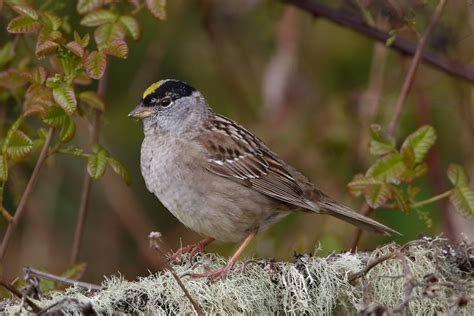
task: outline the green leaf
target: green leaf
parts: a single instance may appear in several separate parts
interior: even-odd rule
[[[13,18],[9,23],[7,27],[7,31],[14,34],[31,33],[37,32],[41,27],[41,24],[33,19],[27,16],[20,16]]]
[[[117,15],[111,11],[109,10],[102,9],[98,9],[88,13],[86,16],[84,16],[80,22],[81,25],[92,27],[98,26],[109,23],[114,23],[117,19]]]
[[[392,190],[393,196],[397,204],[401,211],[408,213],[410,210],[409,202],[402,192],[397,188],[393,186],[392,185]]]
[[[112,41],[119,39],[123,39],[126,35],[126,31],[121,23],[115,23],[113,24],[105,24],[98,27],[94,32],[94,37],[96,44],[100,47]]]
[[[61,143],[66,143],[70,141],[74,136],[76,132],[76,127],[75,123],[73,119],[67,116],[66,115],[66,119],[60,130],[59,135],[59,139]]]
[[[166,13],[165,8],[166,4],[166,0],[146,0],[146,5],[151,14],[156,18],[160,20],[162,20],[166,19]]]
[[[13,134],[9,141],[8,146],[6,150],[6,153],[11,160],[16,162],[24,160],[31,152],[33,148],[33,142],[27,135],[17,129]]]
[[[132,38],[132,39],[137,40],[140,38],[141,34],[141,30],[140,25],[136,19],[134,17],[130,16],[120,16],[119,21],[123,26],[127,32]]]
[[[92,78],[97,80],[101,78],[103,75],[105,71],[106,65],[106,57],[104,53],[99,51],[92,51],[86,58],[84,64],[86,71],[87,75]]]
[[[58,31],[61,26],[63,25],[63,20],[59,17],[49,12],[44,12],[43,15],[43,19],[45,23],[49,28],[49,29],[53,31],[57,31],[58,32],[51,32],[55,34],[56,34],[60,37],[62,37],[61,33]]]
[[[75,156],[82,156],[84,152],[82,149],[75,147],[71,145],[67,147],[59,149],[58,152],[66,154],[69,154]]]
[[[39,17],[37,12],[30,6],[26,4],[17,4],[19,5],[14,5],[12,8],[13,10],[23,16],[27,16],[34,20],[37,20],[38,18]]]
[[[401,150],[404,150],[404,148],[409,147],[413,148],[416,163],[419,163],[423,161],[427,153],[436,141],[437,137],[435,129],[432,126],[426,125],[421,127],[416,131],[407,137],[401,147]]]
[[[118,161],[110,157],[109,156],[108,161],[110,166],[111,166],[115,173],[122,177],[122,178],[127,185],[130,185],[131,181],[130,175],[123,165]]]
[[[78,263],[69,268],[63,273],[61,275],[62,277],[75,280],[79,280],[83,275],[86,269],[87,265],[86,263]]]
[[[102,99],[96,92],[92,91],[87,91],[80,93],[78,96],[79,100],[85,103],[91,107],[98,110],[102,112],[105,110],[105,105]]]
[[[74,41],[71,41],[65,45],[66,48],[75,55],[81,58],[84,56],[84,48],[78,43]]]
[[[84,14],[99,8],[103,6],[105,3],[105,1],[103,0],[78,0],[76,8],[79,14]]]
[[[384,181],[385,182],[394,183],[396,184],[400,182],[400,176],[405,172],[406,168],[401,155],[398,153],[392,153],[388,155],[378,159],[367,171],[366,176],[371,176]]]
[[[122,39],[116,39],[110,42],[109,42],[103,46],[101,48],[103,52],[109,55],[120,58],[125,59],[128,57],[128,46],[126,42]]]
[[[63,85],[60,86],[53,89],[53,97],[56,103],[69,115],[71,115],[76,111],[77,107],[77,102],[73,88],[69,86]]]
[[[391,198],[392,194],[391,185],[384,183],[380,184],[375,184],[367,186],[364,191],[364,196],[367,203],[371,208],[377,208],[383,205]]]
[[[49,107],[47,112],[42,117],[42,121],[47,125],[50,127],[57,128],[61,128],[64,124],[66,120],[68,117],[67,115],[62,108],[56,106],[52,106],[50,107]]]
[[[84,48],[88,45],[90,38],[89,34],[87,32],[82,38],[75,30],[74,32],[74,41],[78,43]]]
[[[8,178],[8,169],[7,156],[3,154],[0,154],[0,182],[6,182]]]
[[[380,125],[376,124],[372,124],[370,127],[370,130],[372,138],[369,144],[369,152],[373,155],[377,155],[381,156],[389,153],[394,151],[395,147],[395,139],[384,134]]]
[[[469,178],[463,167],[457,164],[451,164],[448,166],[447,173],[448,177],[451,182],[454,186],[468,186],[469,184]]]
[[[474,188],[467,186],[456,186],[453,190],[450,196],[450,200],[451,202],[459,212],[470,218],[474,218]]]
[[[7,42],[0,50],[0,68],[1,68],[5,65],[12,60],[15,55],[14,53],[13,42],[9,41],[11,42]]]
[[[104,173],[107,165],[108,157],[108,153],[102,148],[100,147],[94,151],[88,158],[88,160],[87,169],[90,176],[94,179],[99,179]]]
[[[416,161],[415,153],[412,147],[411,146],[407,146],[403,148],[402,148],[400,152],[402,157],[402,159],[405,165],[408,169],[412,169],[415,167]]]
[[[354,176],[352,180],[348,185],[350,192],[353,196],[360,196],[368,186],[375,185],[383,184],[383,181],[376,179],[373,177],[368,177],[361,174],[358,174]]]

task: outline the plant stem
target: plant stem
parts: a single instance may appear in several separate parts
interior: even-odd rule
[[[78,214],[78,221],[77,221],[74,239],[70,261],[71,265],[77,262],[83,236],[88,210],[88,204],[92,182],[92,179],[89,174],[86,167],[83,180],[81,199]],[[91,145],[98,143],[100,130],[100,122],[102,113],[98,110],[94,110],[94,114],[91,133]],[[99,81],[97,92],[100,97],[104,97],[105,93],[107,76],[107,67],[102,77]]]
[[[47,157],[48,149],[51,143],[54,133],[54,129],[49,127],[48,133],[35,166],[32,174],[24,191],[22,195],[18,206],[12,220],[9,224],[5,234],[2,241],[0,248],[0,260],[3,260],[9,243],[19,221],[23,215],[26,209],[27,202],[38,179],[39,173]]]
[[[437,201],[445,198],[450,196],[452,192],[453,191],[449,190],[445,192],[430,198],[422,201],[420,201],[410,205],[410,208],[415,208],[420,207],[425,205],[430,204]]]
[[[59,283],[65,284],[71,286],[77,286],[87,290],[94,290],[99,291],[102,287],[98,285],[90,283],[75,280],[55,275],[42,271],[40,271],[30,267],[27,267],[23,269],[26,276],[30,275]]]
[[[357,227],[354,231],[349,245],[349,248],[352,253],[355,253],[359,242],[362,235],[363,231],[361,228]],[[364,202],[359,213],[365,216],[369,216],[370,214],[373,210],[368,204]]]
[[[431,34],[440,18],[446,4],[447,0],[440,0],[437,6],[429,24],[423,35],[420,40],[409,68],[408,72],[406,76],[398,99],[396,104],[394,112],[388,126],[388,132],[390,135],[394,135],[399,122],[402,111],[407,97],[412,85],[419,64],[425,47]]]

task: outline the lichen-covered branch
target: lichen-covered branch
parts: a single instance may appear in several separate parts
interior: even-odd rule
[[[329,315],[339,312],[344,314],[367,313],[379,311],[389,314],[404,312],[416,315],[432,315],[438,313],[465,315],[474,315],[474,245],[466,243],[449,244],[447,240],[439,238],[434,239],[424,238],[400,246],[392,243],[371,252],[343,253],[323,257],[298,255],[293,262],[275,262],[271,260],[254,260],[239,264],[227,278],[213,282],[181,276],[181,281],[203,311],[208,314],[302,314]],[[177,314],[193,314],[195,310],[170,271],[164,271],[133,281],[127,281],[120,277],[111,277],[104,280],[101,291],[87,291],[80,287],[70,288],[65,291],[45,294],[35,303],[49,312],[81,313],[86,310],[109,314],[116,313]],[[174,265],[173,269],[180,276],[191,273],[198,273],[225,265],[225,259],[210,254],[189,259],[184,257],[183,263]],[[15,298],[0,304],[0,312],[18,312],[22,302]]]

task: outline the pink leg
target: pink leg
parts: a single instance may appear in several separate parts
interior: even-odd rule
[[[204,273],[200,274],[191,274],[191,277],[196,278],[204,277],[208,277],[211,280],[215,280],[220,278],[225,277],[235,264],[242,253],[256,234],[256,232],[251,232],[245,239],[226,265],[222,268],[221,269],[208,271]]]
[[[189,254],[191,258],[196,254],[199,252],[203,252],[205,247],[216,239],[212,238],[207,238],[205,239],[200,241],[200,242],[179,248],[176,252],[173,253],[169,259],[170,262],[176,261],[182,254],[189,253]]]

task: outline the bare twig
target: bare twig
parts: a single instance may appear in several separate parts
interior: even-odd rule
[[[84,231],[88,210],[88,205],[92,181],[92,179],[89,174],[86,167],[84,174],[80,204],[78,214],[78,221],[77,221],[74,239],[70,261],[71,265],[77,262]],[[91,137],[91,145],[98,143],[100,130],[101,112],[98,110],[94,110],[94,115],[92,124]],[[107,77],[107,65],[106,69],[103,75],[99,81],[98,88],[97,92],[100,97],[104,97],[105,93]]]
[[[366,267],[362,270],[349,276],[348,281],[349,281],[352,285],[354,281],[361,277],[365,275],[373,268],[379,264],[395,257],[398,255],[399,251],[395,251],[397,252],[392,252],[384,255],[368,263]]]
[[[388,126],[388,132],[390,135],[394,135],[407,97],[410,90],[420,61],[425,47],[431,34],[440,18],[447,2],[447,0],[440,0],[437,6],[429,24],[423,35],[420,40],[415,52],[414,56],[412,60],[407,74],[402,87],[399,97],[395,106],[394,114],[393,114]]]
[[[355,253],[357,249],[357,246],[359,242],[362,235],[363,231],[362,229],[357,227],[354,231],[350,242],[349,248],[352,253]],[[365,216],[369,216],[373,209],[368,206],[368,204],[364,202],[361,208],[361,209],[360,213]]]
[[[164,267],[169,270],[180,287],[183,291],[185,295],[189,300],[196,312],[200,316],[205,314],[197,303],[192,297],[173,268],[166,259],[166,255],[161,249],[159,244],[161,236],[160,232],[151,232],[149,235],[150,247],[156,250],[163,259]]]
[[[5,234],[3,238],[2,243],[0,247],[0,260],[3,259],[7,250],[9,243],[19,221],[23,215],[26,209],[27,202],[38,179],[39,173],[46,159],[49,147],[53,138],[54,130],[53,128],[49,128],[48,133],[45,140],[32,174],[22,195],[18,206],[12,220],[9,224]]]
[[[0,279],[0,285],[9,291],[13,294],[20,299],[24,300],[32,309],[34,313],[39,313],[42,309],[37,305],[10,283],[2,279]]]
[[[296,6],[310,13],[315,17],[321,17],[329,20],[341,26],[351,29],[378,41],[385,43],[391,36],[386,32],[374,27],[370,26],[363,21],[349,14],[322,4],[309,0],[280,0],[286,3]],[[450,75],[466,80],[470,82],[474,82],[474,69],[465,65],[459,63],[451,62],[432,53],[424,52],[421,57],[422,61],[427,64]],[[408,55],[414,55],[416,51],[416,45],[405,39],[397,37],[389,47],[402,53]]]
[[[89,283],[75,280],[55,275],[46,272],[40,271],[30,267],[26,267],[23,269],[26,276],[33,276],[49,280],[56,282],[65,284],[71,286],[76,286],[89,290],[100,290],[101,286],[94,284]]]

